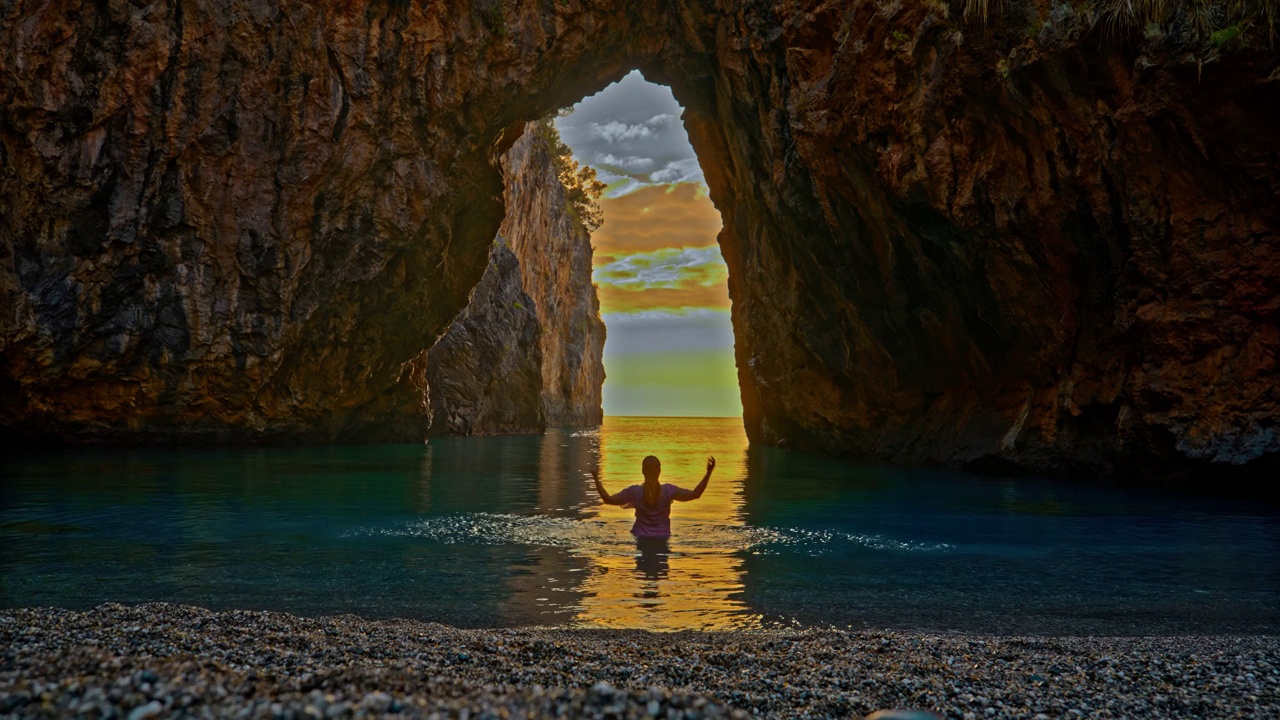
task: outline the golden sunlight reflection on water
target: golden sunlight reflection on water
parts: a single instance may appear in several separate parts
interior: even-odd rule
[[[602,482],[611,493],[643,481],[640,462],[648,454],[657,455],[662,462],[662,481],[693,489],[704,474],[708,454],[717,456],[717,468],[702,499],[672,505],[672,535],[666,547],[639,548],[628,532],[634,519],[633,510],[599,504],[596,515],[606,522],[607,533],[625,538],[624,552],[602,552],[592,558],[592,567],[583,584],[582,611],[576,620],[585,625],[671,630],[701,627],[712,629],[749,626],[759,622],[737,595],[743,590],[741,562],[733,529],[745,526],[741,514],[748,443],[740,419],[711,418],[706,420],[608,417],[602,427],[599,446]]]
[[[761,621],[739,598],[744,585],[741,568],[743,483],[746,473],[747,440],[739,418],[688,419],[606,417],[599,433],[600,478],[611,493],[642,481],[641,461],[649,453],[662,460],[662,481],[693,489],[704,474],[707,456],[716,455],[718,465],[706,491],[700,500],[673,504],[671,537],[667,544],[639,546],[629,531],[634,518],[633,510],[601,504],[583,467],[569,482],[582,490],[581,516],[584,532],[573,534],[569,555],[583,563],[582,568],[567,568],[556,584],[576,585],[576,606],[572,625],[660,630],[741,628],[756,625]],[[544,454],[541,477],[553,478],[556,467],[581,468],[580,464]],[[541,602],[554,605],[556,590],[549,586]],[[552,479],[543,486],[561,485]]]

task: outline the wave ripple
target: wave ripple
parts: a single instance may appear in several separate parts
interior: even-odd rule
[[[359,536],[415,537],[445,544],[508,545],[573,548],[633,547],[633,538],[618,532],[618,523],[599,520],[548,516],[483,513],[466,513],[453,515],[428,517],[384,528],[363,528],[347,534]],[[671,540],[673,550],[745,552],[756,554],[793,554],[820,555],[851,548],[890,552],[943,552],[955,549],[951,544],[916,541],[903,541],[872,534],[846,533],[832,530],[777,527],[750,527],[713,524],[697,524],[680,528]]]

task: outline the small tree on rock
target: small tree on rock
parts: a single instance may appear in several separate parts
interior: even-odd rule
[[[598,202],[608,184],[598,180],[596,169],[577,162],[573,157],[571,148],[564,143],[551,118],[545,118],[539,122],[540,133],[547,143],[559,180],[563,187],[567,209],[589,232],[595,232],[604,222],[603,212]]]

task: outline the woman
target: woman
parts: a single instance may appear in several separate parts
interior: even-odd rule
[[[612,496],[605,490],[598,476],[592,472],[597,491],[605,504],[634,507],[636,520],[630,532],[638,538],[666,538],[670,536],[670,512],[673,501],[690,501],[700,498],[705,490],[716,464],[714,457],[708,457],[706,473],[694,490],[687,490],[672,484],[659,484],[658,479],[661,472],[661,463],[657,457],[650,455],[642,461],[643,485],[632,485]]]

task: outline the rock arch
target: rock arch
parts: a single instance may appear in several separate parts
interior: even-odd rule
[[[945,3],[671,1],[634,4],[574,0],[134,5],[67,1],[36,7],[17,2],[0,28],[5,116],[0,126],[0,300],[0,422],[14,434],[67,438],[329,439],[374,418],[361,411],[463,306],[502,215],[496,160],[518,125],[597,90],[634,67],[673,88],[722,217],[746,424],[753,441],[912,461],[1116,468],[1141,463],[1241,462],[1275,456],[1277,407],[1277,110],[1276,53],[1245,49],[1203,62],[1171,45],[1105,42],[1087,27],[1032,3],[1027,17],[1004,13],[983,30],[960,22]]]

